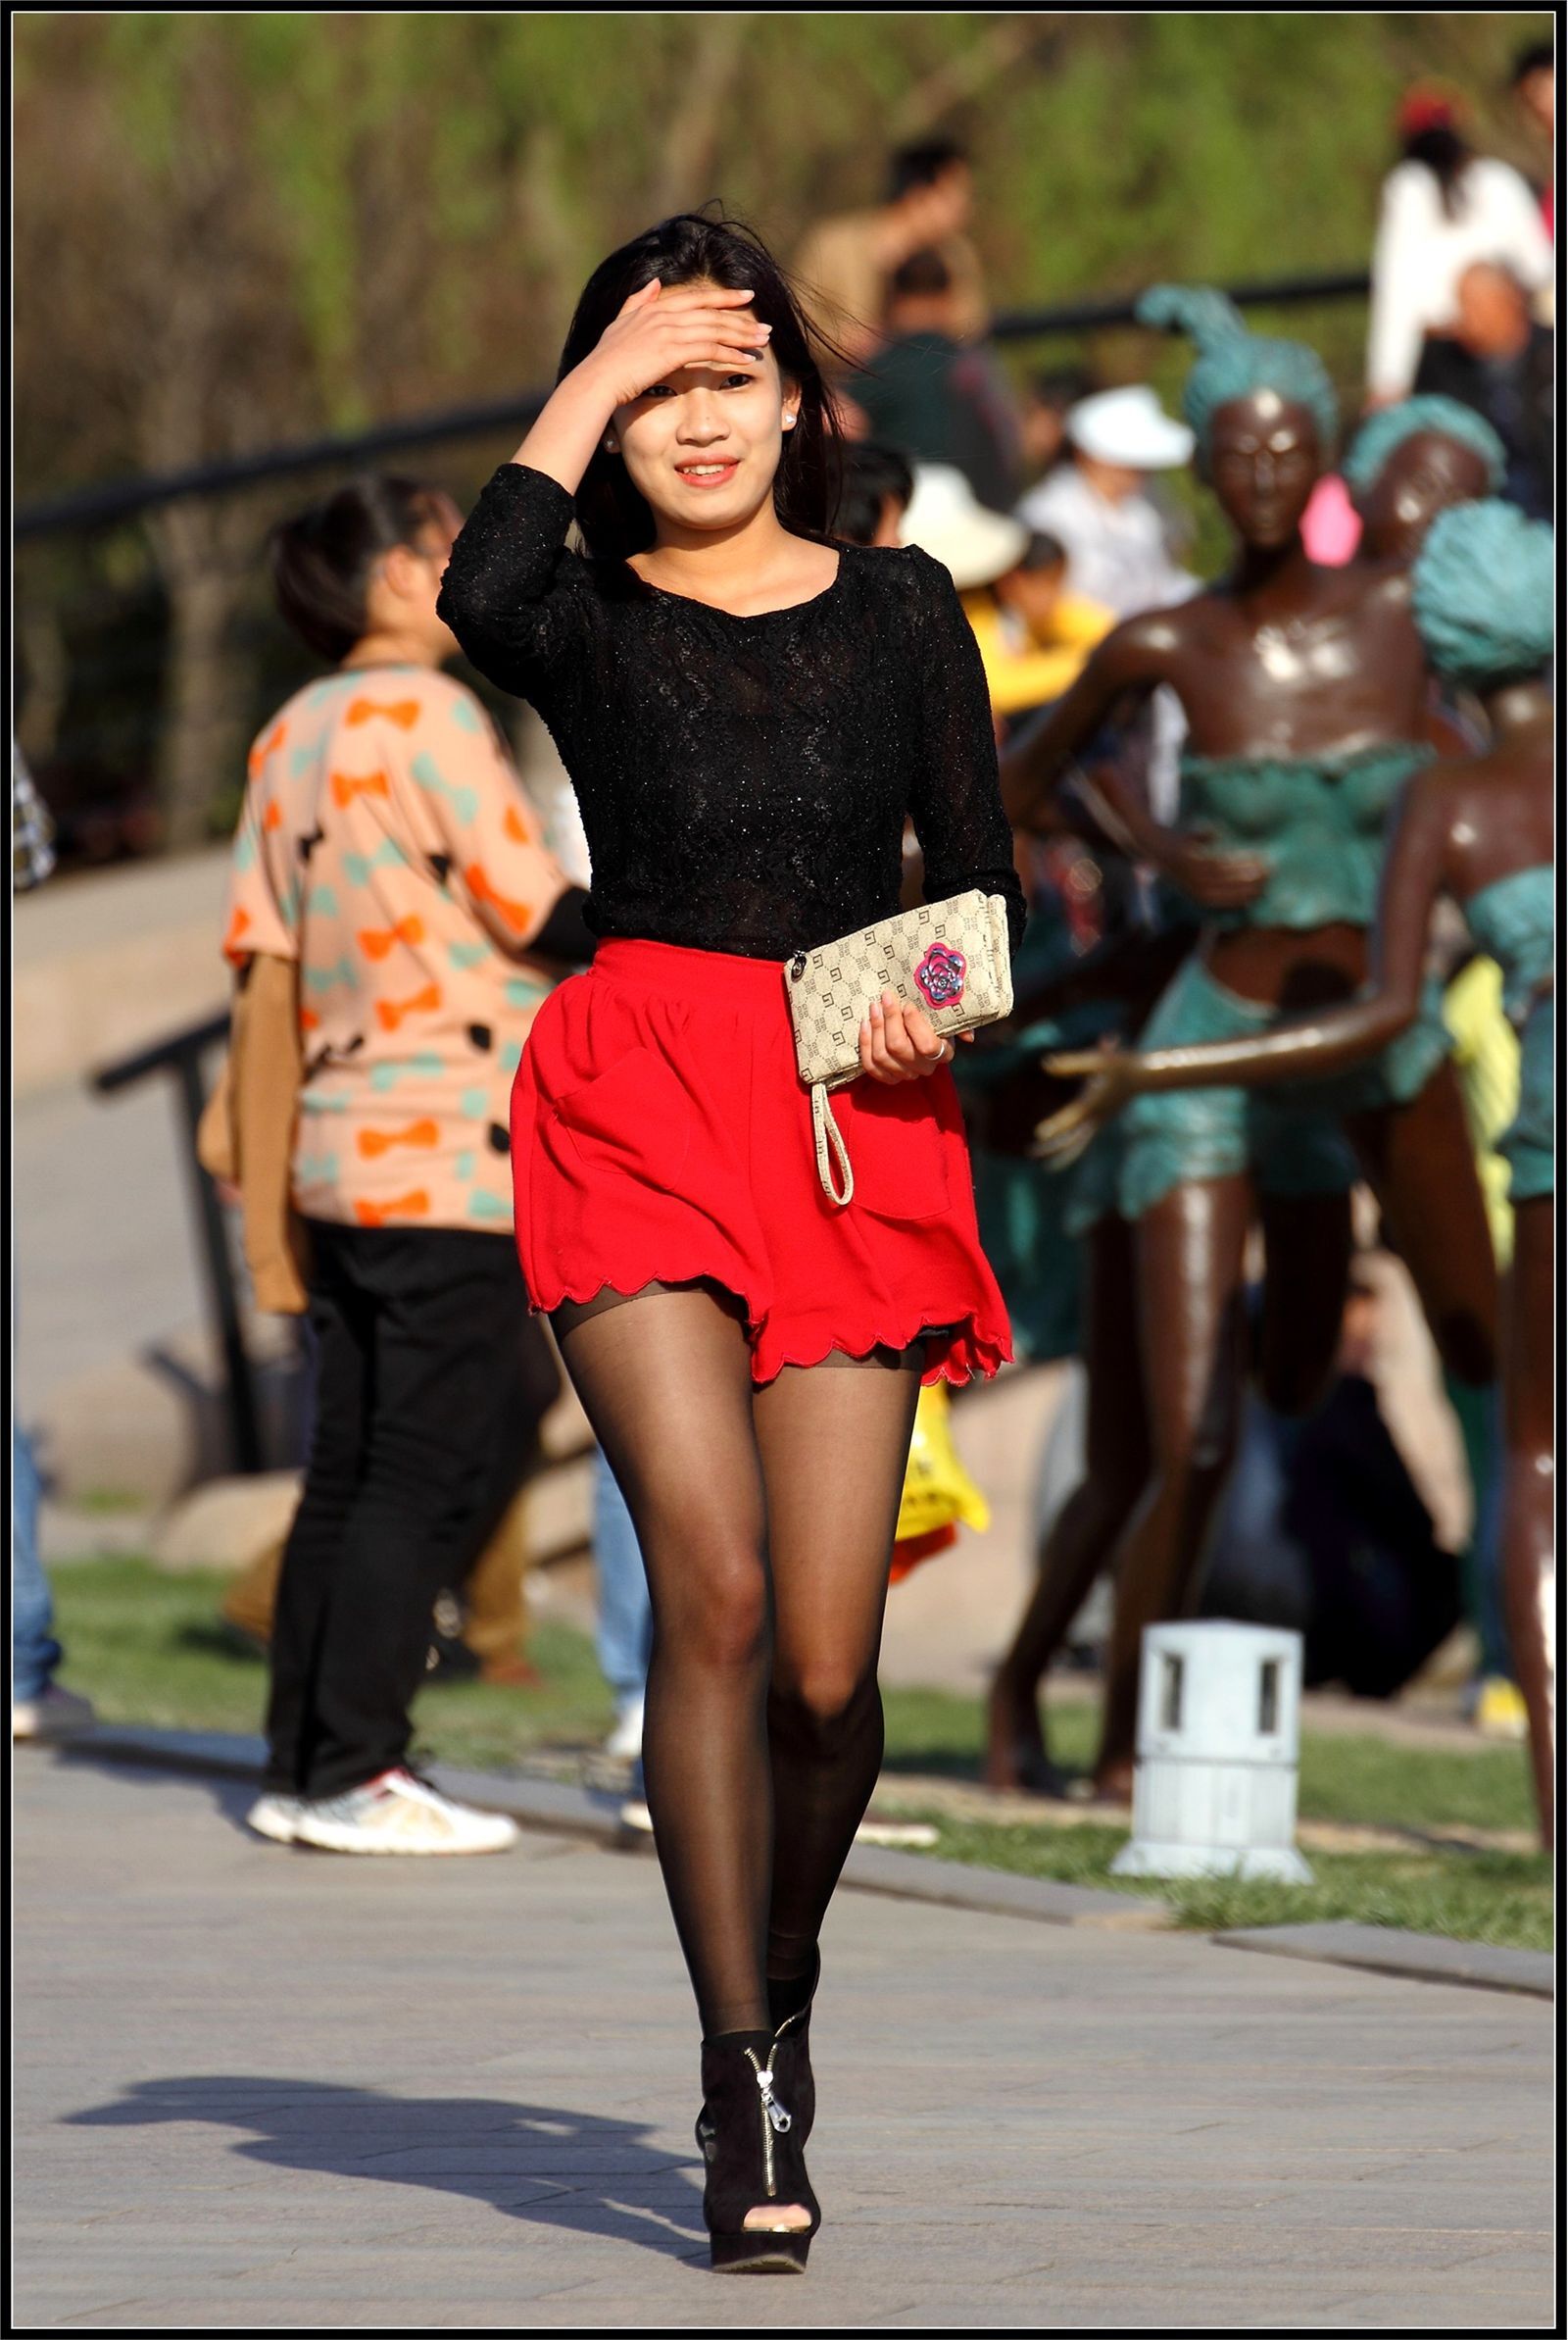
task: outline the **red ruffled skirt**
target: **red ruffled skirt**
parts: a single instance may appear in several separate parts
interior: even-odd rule
[[[854,1199],[841,1210],[824,1193],[817,1173],[808,1091],[797,1074],[783,963],[637,939],[607,939],[586,971],[560,983],[536,1013],[513,1091],[512,1139],[517,1243],[532,1311],[614,1289],[713,1277],[743,1300],[757,1384],[768,1382],[784,1365],[813,1365],[834,1349],[858,1356],[925,1336],[925,1383],[992,1376],[1013,1355],[1007,1311],[979,1242],[969,1159],[956,1088],[948,1070],[900,1085],[861,1078],[834,1092],[831,1105],[854,1166]]]

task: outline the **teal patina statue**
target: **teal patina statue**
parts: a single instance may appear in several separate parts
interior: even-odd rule
[[[1107,1061],[1098,1053],[1054,1058],[1052,1071],[1088,1076],[1086,1092],[1050,1126],[1047,1145],[1070,1151],[1129,1100],[1128,1121],[1146,1106],[1222,1095],[1290,1099],[1304,1077],[1316,1085],[1352,1078],[1419,1027],[1429,922],[1440,895],[1458,904],[1475,940],[1501,968],[1505,1007],[1522,1037],[1518,1115],[1500,1144],[1510,1163],[1514,1230],[1504,1369],[1503,1590],[1514,1667],[1529,1712],[1534,1775],[1544,1843],[1551,1845],[1554,1767],[1553,1357],[1554,1034],[1553,708],[1541,674],[1552,649],[1554,559],[1550,530],[1500,502],[1481,502],[1449,510],[1435,521],[1413,571],[1414,621],[1435,669],[1479,696],[1490,741],[1477,757],[1433,765],[1413,778],[1402,800],[1383,871],[1365,991],[1349,1005],[1276,1020],[1251,1035],[1163,1048],[1150,1026],[1137,1053]]]
[[[1016,826],[1049,826],[1057,786],[1113,710],[1168,685],[1188,722],[1184,798],[1175,826],[1162,827],[1112,770],[1096,775],[1096,810],[1107,834],[1194,899],[1203,919],[1197,950],[1168,986],[1143,1035],[1143,1047],[1257,1046],[1293,1016],[1352,998],[1368,972],[1368,937],[1389,816],[1402,786],[1433,755],[1429,674],[1404,562],[1360,560],[1334,571],[1313,566],[1300,543],[1300,517],[1335,452],[1338,420],[1332,387],[1318,355],[1303,344],[1251,333],[1221,295],[1160,286],[1140,307],[1147,321],[1188,331],[1197,347],[1183,404],[1198,440],[1196,462],[1238,540],[1229,573],[1188,602],[1124,622],[1097,648],[1074,686],[1003,754],[1004,802]],[[1365,1176],[1413,1277],[1451,1380],[1478,1394],[1494,1376],[1497,1279],[1469,1134],[1443,1029],[1431,1014],[1341,1082],[1257,1098],[1221,1079],[1190,1094],[1140,1096],[1127,1116],[1116,1188],[1121,1218],[1135,1227],[1140,1346],[1147,1367],[1150,1450],[1145,1485],[1111,1558],[1118,1592],[1097,1783],[1112,1797],[1130,1791],[1139,1649],[1144,1624],[1181,1613],[1229,1471],[1248,1359],[1241,1340],[1244,1253],[1254,1217],[1262,1223],[1266,1270],[1256,1369],[1276,1410],[1310,1405],[1332,1367],[1348,1281],[1350,1187]]]

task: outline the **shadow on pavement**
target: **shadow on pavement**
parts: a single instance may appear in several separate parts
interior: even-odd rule
[[[109,2127],[200,2122],[252,2133],[230,2149],[255,2164],[313,2173],[327,2173],[453,2192],[487,2204],[507,2215],[567,2231],[616,2239],[670,2259],[708,2259],[694,2166],[652,2142],[648,2124],[564,2109],[484,2099],[394,2097],[360,2088],[314,2081],[215,2074],[138,2082],[116,2102],[69,2116],[69,2124]]]

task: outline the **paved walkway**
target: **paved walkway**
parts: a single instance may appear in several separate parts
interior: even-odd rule
[[[818,2056],[823,2113],[811,2169],[830,2217],[805,2281],[736,2287],[707,2272],[689,2120],[696,2108],[694,2027],[653,1862],[536,1836],[514,1858],[460,1864],[349,1864],[264,1848],[238,1832],[233,1790],[28,1752],[17,1784],[18,2325],[118,2328],[1037,2327],[1543,2327],[1550,2323],[1550,2023],[1544,2003],[1248,1957],[1196,1939],[1083,1932],[845,1893],[830,1919]]]

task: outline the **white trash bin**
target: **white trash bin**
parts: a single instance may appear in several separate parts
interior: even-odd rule
[[[1223,1875],[1311,1883],[1312,1873],[1295,1845],[1302,1637],[1293,1631],[1222,1621],[1157,1623],[1144,1632],[1132,1837],[1111,1866],[1115,1874],[1170,1877]]]

